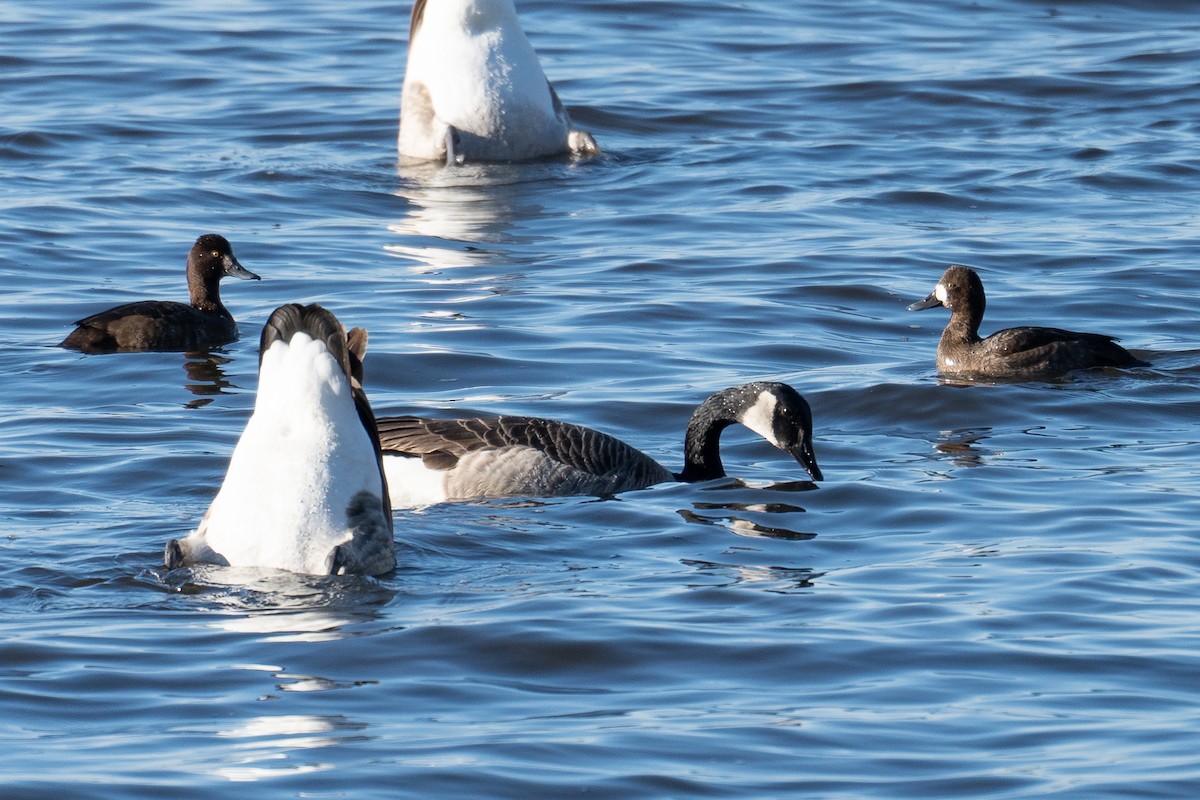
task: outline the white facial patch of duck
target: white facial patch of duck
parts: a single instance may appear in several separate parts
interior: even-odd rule
[[[754,404],[741,416],[740,420],[743,425],[761,436],[777,448],[781,446],[775,435],[774,424],[777,402],[776,396],[770,392],[762,391]]]
[[[569,117],[555,108],[551,90],[537,56],[520,25],[512,0],[427,0],[420,26],[410,42],[404,82],[399,139],[399,154],[418,159],[444,158],[447,131],[451,125],[460,135],[459,154],[467,159],[496,160],[525,159],[567,151]],[[426,122],[432,105],[433,123]]]
[[[224,482],[195,536],[232,566],[267,567],[312,574],[328,574],[334,548],[350,539],[348,508],[361,491],[380,498],[383,488],[372,442],[356,411],[348,379],[325,345],[301,332],[293,335],[289,344],[277,340],[263,356],[255,409],[233,453]]]
[[[950,308],[950,305],[948,301],[948,293],[945,286],[941,281],[935,286],[934,293],[935,298],[945,307]]]

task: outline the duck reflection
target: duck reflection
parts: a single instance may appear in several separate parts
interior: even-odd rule
[[[208,350],[186,351],[183,366],[188,378],[183,387],[198,397],[185,404],[187,408],[198,408],[211,403],[214,396],[226,393],[226,390],[236,388],[226,377],[223,365],[230,363],[232,359],[218,353],[213,353]]]
[[[938,456],[949,458],[955,466],[966,468],[984,466],[986,462],[983,451],[976,444],[990,437],[991,429],[988,429],[970,429],[941,431],[933,444]]]

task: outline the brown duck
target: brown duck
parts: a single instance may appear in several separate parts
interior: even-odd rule
[[[219,281],[227,275],[243,279],[260,280],[259,276],[245,269],[234,256],[230,243],[222,236],[210,233],[198,237],[187,257],[187,270],[190,304],[171,301],[145,300],[124,304],[76,322],[77,328],[61,342],[60,346],[88,353],[101,353],[139,351],[184,351],[226,344],[239,338],[236,321],[219,299]]]
[[[937,369],[944,374],[981,377],[1037,378],[1051,377],[1075,370],[1099,367],[1125,367],[1146,365],[1114,341],[1113,337],[1101,334],[1076,332],[1057,328],[1025,326],[1000,330],[985,338],[978,335],[986,304],[983,282],[972,268],[954,264],[947,269],[930,295],[923,300],[908,306],[909,312],[940,306],[950,309],[952,316],[940,339],[937,351]]]

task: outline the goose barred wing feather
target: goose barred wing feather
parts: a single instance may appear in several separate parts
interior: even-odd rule
[[[447,470],[455,468],[463,458],[488,451],[500,452],[518,448],[533,450],[571,472],[595,476],[604,493],[620,492],[674,480],[674,476],[656,461],[640,451],[609,435],[588,428],[559,421],[529,417],[511,416],[465,419],[431,419],[404,416],[378,419],[381,445],[385,455],[420,456],[429,468]]]

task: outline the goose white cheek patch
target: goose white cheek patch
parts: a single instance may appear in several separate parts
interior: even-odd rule
[[[773,445],[779,447],[779,443],[774,434],[774,420],[777,401],[773,394],[763,391],[753,406],[745,412],[741,419],[743,425],[761,436]]]

